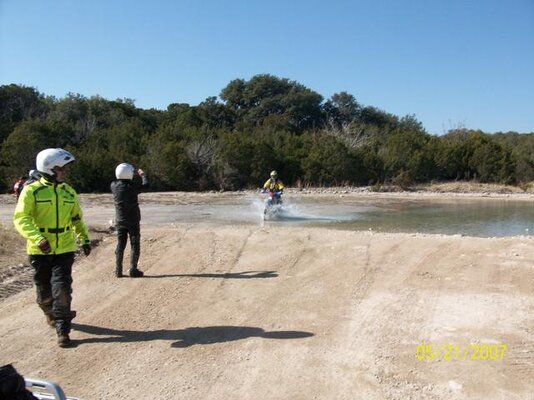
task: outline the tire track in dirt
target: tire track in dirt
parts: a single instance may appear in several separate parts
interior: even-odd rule
[[[279,320],[281,303],[285,302],[284,297],[292,295],[295,276],[291,276],[290,271],[295,271],[302,262],[302,256],[310,251],[310,247],[306,247],[306,243],[310,242],[310,234],[299,235],[289,238],[284,236],[281,241],[274,230],[262,227],[247,238],[247,243],[236,257],[234,265],[251,263],[249,259],[256,260],[255,255],[262,246],[265,236],[270,237],[274,234],[276,238],[269,240],[271,244],[268,248],[277,248],[275,263],[269,263],[266,269],[274,271],[277,275],[272,277],[277,281],[273,288],[271,279],[267,280],[262,279],[247,281],[251,283],[268,281],[271,283],[270,288],[262,284],[255,285],[254,295],[246,301],[246,305],[239,308],[244,311],[239,313],[239,318],[232,320],[233,324],[246,327],[259,327],[267,333],[285,332],[288,328],[290,332],[295,323],[287,324]],[[237,389],[226,395],[243,399],[252,390],[259,385],[265,387],[265,382],[261,375],[264,371],[261,366],[264,348],[267,346],[269,354],[276,342],[263,339],[259,342],[252,339],[242,342],[241,348],[234,357],[240,358],[252,365],[247,369],[246,373],[235,387]],[[219,371],[218,378],[212,382],[211,388],[202,395],[202,399],[219,399],[226,396],[221,390],[227,383],[228,378],[223,371]],[[229,281],[225,290],[234,292],[237,288],[234,282]],[[238,294],[237,298],[244,302],[242,294]],[[254,349],[246,350],[255,343]],[[247,290],[248,295],[252,294]],[[264,394],[268,397],[268,392]],[[277,320],[276,324],[272,323]]]
[[[347,247],[345,242],[319,240],[320,232],[312,231],[312,234],[307,234],[303,239],[297,238],[293,246],[294,250],[288,258],[292,262],[279,270],[282,279],[263,301],[268,307],[258,307],[247,321],[258,320],[252,315],[261,314],[263,321],[278,321],[274,328],[295,327],[312,324],[314,328],[310,331],[315,335],[305,341],[308,343],[316,343],[300,350],[298,341],[293,347],[284,349],[285,356],[296,359],[303,363],[302,368],[315,370],[317,372],[313,378],[300,376],[296,386],[304,386],[316,383],[318,379],[328,387],[334,383],[339,386],[339,379],[320,378],[316,375],[327,371],[321,371],[321,358],[314,354],[318,346],[332,346],[328,343],[333,339],[344,319],[343,305],[350,297],[351,282],[361,279],[362,271],[357,265],[349,267],[341,289],[332,294],[331,289],[339,284],[337,277],[332,280],[332,274],[338,274],[336,270],[341,264],[336,257],[337,249]],[[247,381],[241,383],[244,393],[260,385],[265,385],[265,371],[256,367],[253,371],[247,371]],[[256,365],[269,365],[273,356],[273,348],[269,341],[259,343],[261,350],[255,353]],[[287,398],[299,398],[297,392],[288,391],[287,393],[278,393],[275,395]],[[328,294],[335,296],[333,300],[323,301]],[[344,259],[351,258],[351,254],[344,252],[342,256]],[[289,319],[286,311],[295,309],[303,311],[289,313]],[[327,395],[328,391],[315,393],[316,396]],[[294,290],[296,281],[298,281],[299,291]],[[287,371],[286,376],[294,375],[292,371]],[[302,324],[294,323],[302,319]],[[296,318],[292,322],[291,314]],[[275,381],[271,384],[276,387]],[[318,272],[324,269],[323,273]]]
[[[380,284],[391,296],[391,303],[381,309],[380,325],[375,329],[380,332],[373,354],[375,360],[374,373],[375,377],[379,383],[379,389],[382,394],[383,398],[410,398],[414,392],[424,394],[420,397],[427,399],[436,399],[446,397],[452,399],[456,398],[449,388],[427,381],[418,376],[418,370],[421,365],[415,358],[415,351],[419,335],[417,327],[422,325],[429,308],[433,307],[434,296],[428,296],[407,284],[418,271],[437,267],[436,261],[441,259],[451,251],[452,243],[442,243],[442,238],[436,238],[431,247],[423,248],[418,247],[418,255],[408,250],[408,254],[399,249],[395,253],[406,254],[405,258],[400,260],[403,266],[401,269],[398,262],[394,262],[385,274],[379,278]]]
[[[404,302],[401,295],[396,293],[407,277],[408,272],[398,272],[396,268],[403,269],[414,253],[406,248],[404,241],[397,237],[384,245],[382,238],[371,236],[362,239],[356,254],[363,255],[364,261],[360,277],[353,280],[354,289],[344,312],[347,323],[339,325],[330,336],[347,338],[334,350],[334,358],[339,360],[339,368],[353,371],[354,380],[341,380],[333,372],[328,379],[336,380],[343,393],[358,394],[367,398],[388,398],[394,390],[391,386],[381,396],[376,397],[376,392],[385,388],[395,370],[396,359],[392,355],[397,353],[402,332],[395,332],[402,325],[392,321],[402,320],[402,309],[413,309],[414,294],[407,293],[408,297]],[[405,387],[418,386],[407,382]],[[429,257],[439,253],[430,251]],[[409,268],[418,268],[416,264]],[[407,292],[402,291],[403,296]]]
[[[237,249],[237,253],[234,255],[229,255],[226,260],[223,258],[221,264],[230,266],[224,274],[232,274],[237,266],[242,256],[246,249],[248,243],[250,239],[258,230],[246,229],[247,233],[244,238],[241,239],[241,245]],[[224,285],[227,281],[226,279],[222,279],[219,286],[220,286],[219,290],[222,290]],[[222,246],[223,249],[227,248],[226,246]],[[223,250],[227,254],[228,254],[226,250]],[[241,272],[244,274],[246,271]]]
[[[503,314],[501,331],[514,349],[498,368],[475,364],[416,362],[414,340],[431,336],[449,306],[452,314],[469,306],[457,300],[463,297],[480,301],[487,292],[488,310],[494,312],[500,300],[515,299],[516,315],[527,314],[532,298],[526,280],[533,277],[527,257],[521,254],[511,260],[509,242],[525,244],[512,252],[526,252],[532,242],[524,239],[502,240],[474,240],[470,238],[337,231],[320,229],[225,227],[164,228],[160,226],[144,229],[142,257],[148,272],[146,280],[112,278],[113,242],[107,241],[76,266],[75,301],[81,312],[75,321],[81,329],[73,331],[73,338],[81,344],[74,350],[57,349],[52,331],[46,326],[29,290],[0,302],[0,336],[3,358],[30,375],[59,380],[69,394],[83,398],[128,399],[139,397],[165,399],[275,398],[406,399],[528,398],[524,381],[532,370],[532,351],[527,348],[532,342],[532,329],[515,326],[521,319]],[[458,335],[494,335],[495,329],[473,324],[458,328]],[[274,270],[272,275],[244,276],[241,272]],[[458,379],[457,374],[469,375],[468,385]],[[492,280],[504,280],[504,286],[498,284]],[[470,249],[469,257],[461,258]],[[500,272],[491,272],[502,265]]]
[[[402,396],[413,393],[414,388],[423,393],[436,395],[440,398],[464,398],[475,386],[481,396],[488,396],[496,390],[507,386],[505,377],[512,373],[516,376],[520,376],[520,372],[509,365],[504,368],[502,363],[462,360],[443,361],[440,356],[434,361],[420,361],[415,358],[415,349],[418,344],[429,344],[436,350],[447,344],[457,345],[461,349],[471,343],[492,342],[496,337],[482,321],[479,327],[475,319],[471,322],[461,315],[477,315],[476,309],[481,305],[485,307],[493,296],[489,277],[500,263],[491,252],[491,240],[472,238],[470,243],[463,241],[459,244],[451,237],[437,237],[439,243],[434,251],[429,253],[419,261],[399,286],[403,288],[402,302],[397,302],[398,309],[393,308],[399,319],[410,320],[409,312],[414,316],[407,332],[392,330],[386,334],[391,337],[405,336],[406,340],[399,342],[401,350],[395,364],[404,365],[404,371],[391,377],[390,384],[397,384],[404,381],[408,384],[395,387],[395,393]],[[478,376],[495,376],[493,380],[480,387]],[[465,310],[461,311],[453,303],[460,301],[476,302],[470,306],[466,304]],[[453,298],[455,292],[459,297]],[[533,369],[527,365],[526,369]]]
[[[33,283],[33,271],[32,267],[24,264],[20,264],[15,266],[10,266],[4,269],[0,274],[0,300],[4,299],[32,287]]]
[[[358,362],[358,353],[354,352],[353,345],[355,340],[361,333],[354,334],[352,327],[354,323],[354,315],[369,295],[380,273],[387,261],[399,248],[399,243],[388,243],[386,247],[380,251],[376,250],[374,245],[375,239],[374,233],[366,233],[359,238],[357,245],[353,246],[352,253],[349,257],[357,260],[352,274],[344,276],[352,290],[348,291],[343,304],[339,309],[340,323],[332,324],[328,330],[328,336],[332,338],[338,338],[331,349],[329,357],[336,361],[337,368],[332,369],[323,377],[327,381],[336,382],[336,386],[340,387],[340,392],[347,394],[341,398],[350,399],[356,396],[363,396],[367,398],[375,398],[370,394],[376,389],[374,385],[368,387],[369,383],[361,377],[367,372],[367,367]],[[355,379],[345,379],[344,376],[348,370],[353,372],[350,373]],[[360,345],[367,349],[370,344],[367,338],[365,342]]]
[[[281,297],[279,293],[273,293],[269,288],[265,288],[264,282],[272,282],[272,279],[258,279],[254,276],[247,276],[246,279],[223,279],[223,283],[212,285],[209,293],[203,293],[202,297],[206,298],[212,313],[219,314],[219,320],[228,320],[232,326],[241,327],[245,331],[251,329],[268,332],[273,327],[271,322],[266,323],[265,317],[258,320],[257,316],[268,314],[266,309],[274,308]],[[239,238],[240,246],[235,246],[236,238],[223,237],[225,241],[230,240],[223,247],[228,255],[222,265],[226,266],[227,273],[232,274],[240,266],[245,270],[251,270],[274,271],[274,275],[264,277],[277,279],[276,285],[280,290],[284,290],[277,276],[287,267],[286,260],[293,259],[293,266],[300,258],[301,251],[295,256],[293,249],[300,247],[301,239],[291,240],[291,244],[274,242],[267,246],[262,243],[274,234],[269,230],[262,229],[252,230],[247,229],[240,233]],[[250,360],[251,354],[242,351],[252,344],[254,339],[241,341],[231,353],[215,347],[209,349],[210,357],[217,357],[220,362],[216,365],[233,365],[236,359]],[[222,398],[218,388],[228,385],[229,378],[227,369],[217,366],[210,374],[210,386],[203,389],[201,397],[205,399],[212,398]],[[280,246],[277,260],[274,264],[270,261],[272,257],[262,257],[262,248],[273,249],[278,243]],[[254,372],[253,369],[247,369],[247,383]],[[243,388],[247,387],[246,381],[240,380],[239,387]],[[251,285],[258,290],[250,289]],[[298,246],[290,245],[298,242]],[[286,250],[280,250],[284,245]],[[279,240],[275,235],[274,240]]]

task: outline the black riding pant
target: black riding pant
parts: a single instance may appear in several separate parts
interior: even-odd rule
[[[71,328],[72,274],[72,265],[74,261],[74,252],[52,255],[30,255],[29,258],[30,263],[34,269],[34,282],[36,286],[37,298],[37,302],[45,314],[49,316],[56,321],[56,329],[62,333],[69,333]]]
[[[137,269],[139,257],[140,257],[140,223],[130,225],[116,225],[118,240],[116,250],[116,268],[117,272],[122,272],[123,256],[127,241],[129,235],[131,248],[130,261],[130,270],[133,270]]]

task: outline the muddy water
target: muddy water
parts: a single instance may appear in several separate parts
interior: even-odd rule
[[[527,235],[534,232],[534,203],[496,200],[438,202],[434,201],[393,200],[367,201],[363,200],[339,203],[326,200],[307,201],[292,199],[286,201],[282,210],[273,220],[263,221],[262,214],[263,207],[257,203],[247,204],[239,204],[192,206],[176,209],[171,218],[176,221],[218,223],[267,224],[285,226],[305,226],[326,227],[347,230],[370,230],[388,232],[410,232],[452,234],[485,237],[496,237],[520,235]],[[170,215],[160,209],[147,206],[145,210],[163,223]]]
[[[485,237],[496,237],[534,234],[534,203],[522,201],[498,200],[453,200],[449,201],[392,199],[348,199],[322,198],[318,199],[298,198],[286,198],[282,211],[272,219],[263,221],[263,204],[259,200],[244,197],[231,199],[225,203],[209,204],[169,205],[143,204],[142,209],[144,221],[148,223],[164,224],[177,222],[211,224],[217,225],[226,224],[297,226],[325,227],[346,230],[370,230],[388,232],[410,232],[452,234]]]
[[[233,224],[325,227],[346,230],[369,230],[387,232],[411,232],[465,235],[483,237],[496,237],[534,234],[534,203],[527,201],[517,201],[506,199],[451,199],[447,200],[363,198],[347,197],[310,197],[286,196],[282,210],[274,219],[263,221],[263,203],[258,197],[247,195],[224,198],[216,197],[186,204],[163,204],[153,201],[143,201],[141,207],[144,224],[162,224],[183,223],[217,225]],[[85,220],[90,224],[107,224],[114,216],[113,205],[108,202],[84,201]],[[10,220],[13,206],[3,205],[0,210],[0,221],[5,223]]]

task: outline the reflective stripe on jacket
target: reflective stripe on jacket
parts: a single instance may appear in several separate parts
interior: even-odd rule
[[[59,254],[76,251],[77,247],[76,238],[82,245],[90,243],[88,231],[82,219],[83,214],[79,204],[75,190],[66,183],[54,183],[42,178],[26,186],[25,186],[19,198],[13,217],[15,227],[20,234],[27,239],[27,253],[31,255],[45,254],[38,248],[38,244],[44,237],[49,241],[51,249],[50,254]]]

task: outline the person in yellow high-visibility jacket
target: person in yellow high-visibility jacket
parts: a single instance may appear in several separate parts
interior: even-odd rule
[[[284,190],[284,186],[282,182],[278,177],[277,171],[273,170],[270,174],[270,178],[265,182],[263,186],[262,193],[269,193],[269,197],[266,202],[266,206],[264,210],[264,215],[267,215],[269,211],[273,205],[281,205],[282,201],[281,196]]]
[[[62,149],[45,149],[38,154],[36,159],[37,169],[41,175],[40,179],[24,187],[17,203],[13,218],[16,229],[27,241],[27,251],[30,263],[34,269],[34,278],[37,294],[37,302],[45,314],[48,323],[56,328],[60,347],[67,347],[71,344],[69,335],[71,327],[71,321],[75,314],[71,309],[72,294],[72,267],[78,241],[87,257],[91,251],[90,239],[87,228],[82,219],[83,214],[74,189],[64,182],[66,174],[66,166],[75,160],[72,154]]]
[[[277,171],[273,170],[270,174],[270,178],[264,183],[263,188],[265,190],[266,190],[274,192],[283,192],[284,186],[282,182],[278,177]]]

